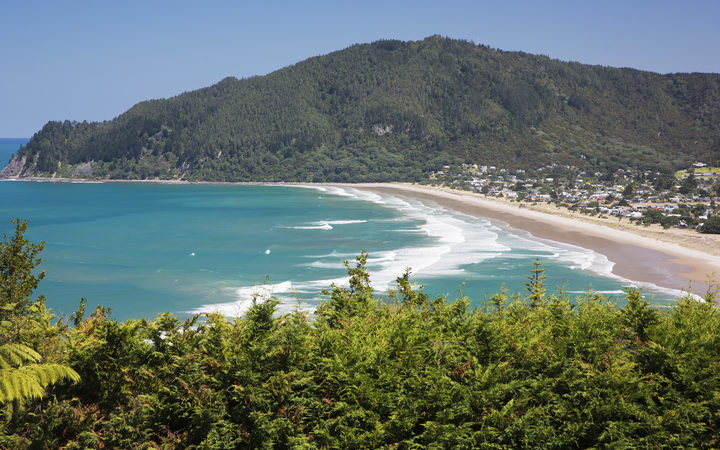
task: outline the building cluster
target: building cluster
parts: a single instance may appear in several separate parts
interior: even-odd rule
[[[464,164],[456,166],[446,165],[440,170],[429,172],[430,184],[440,184],[516,201],[536,203],[545,202],[589,215],[614,216],[646,224],[659,223],[665,227],[696,228],[701,226],[708,217],[719,215],[720,195],[720,170],[708,168],[702,163],[697,163],[687,170],[672,174],[647,171],[641,172],[630,168],[618,169],[608,174],[600,172],[586,172],[570,166],[550,165],[530,171],[472,164]]]

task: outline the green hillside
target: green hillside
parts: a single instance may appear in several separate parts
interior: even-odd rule
[[[132,179],[158,178],[165,179],[248,181],[351,181],[417,180],[426,172],[455,161],[526,168],[555,163],[594,169],[622,167],[677,169],[697,160],[720,166],[720,74],[662,74],[565,62],[519,52],[506,52],[467,42],[433,36],[418,42],[383,41],[355,46],[326,55],[311,58],[267,75],[240,80],[229,77],[212,86],[168,99],[141,102],[111,121],[99,123],[48,122],[19,153],[14,164],[3,175],[65,176]]]

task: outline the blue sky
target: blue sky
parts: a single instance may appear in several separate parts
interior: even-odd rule
[[[610,0],[599,2],[573,1],[375,1],[351,2],[337,1],[292,2],[214,1],[47,1],[4,1],[0,7],[0,137],[29,137],[49,120],[110,120],[141,100],[172,96],[212,84],[227,76],[244,77],[264,74],[309,57],[345,48],[349,45],[383,39],[417,40],[435,34],[474,41],[505,50],[520,50],[564,60],[661,72],[720,72],[720,1]]]

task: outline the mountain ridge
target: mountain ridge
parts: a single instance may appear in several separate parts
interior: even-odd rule
[[[507,52],[459,40],[432,36],[420,41],[382,40],[312,57],[268,74],[241,79],[227,77],[213,85],[170,98],[142,101],[109,122],[48,122],[15,156],[15,163],[2,171],[1,177],[51,176],[112,179],[175,179],[219,181],[417,181],[445,165],[463,162],[529,169],[550,163],[598,170],[622,168],[661,170],[683,167],[696,160],[720,164],[720,74],[664,74],[561,61],[522,52]]]

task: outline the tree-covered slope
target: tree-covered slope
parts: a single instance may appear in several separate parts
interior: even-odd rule
[[[19,153],[6,174],[125,178],[172,178],[239,181],[293,180],[300,181],[363,181],[419,179],[425,171],[456,161],[512,167],[532,167],[553,162],[591,168],[637,166],[645,168],[682,166],[698,158],[709,163],[720,162],[720,74],[677,74],[667,75],[557,61],[544,56],[501,51],[467,42],[433,36],[418,42],[379,41],[308,59],[265,76],[244,79],[226,78],[215,85],[168,99],[141,102],[111,121],[100,123],[48,122]]]

